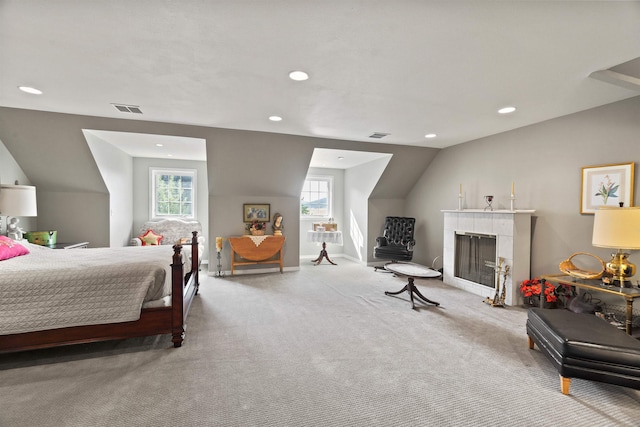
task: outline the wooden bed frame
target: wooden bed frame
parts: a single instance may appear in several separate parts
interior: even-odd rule
[[[197,231],[194,231],[191,243],[192,258],[191,263],[191,271],[184,275],[181,251],[182,245],[175,245],[172,260],[172,307],[143,308],[139,319],[135,321],[61,328],[0,336],[0,352],[12,352],[83,343],[166,334],[171,334],[174,347],[180,347],[184,339],[186,320],[193,299],[198,292],[199,286],[199,260],[197,236]]]

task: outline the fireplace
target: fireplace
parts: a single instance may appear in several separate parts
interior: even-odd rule
[[[454,276],[458,278],[471,281],[495,289],[496,244],[496,236],[494,235],[463,232],[456,231],[455,236]]]
[[[495,291],[495,262],[501,258],[504,266],[510,266],[507,278],[501,277],[500,286],[506,283],[505,301],[506,305],[516,305],[522,302],[518,286],[522,281],[530,278],[531,219],[533,210],[520,210],[516,211],[500,210],[489,211],[470,209],[466,210],[444,210],[443,271],[443,279],[444,283],[484,297],[493,298]],[[490,246],[489,240],[493,240],[495,247],[484,251],[490,253],[487,259],[478,260],[478,268],[485,269],[483,273],[473,277],[459,274],[464,267],[456,264],[456,253],[463,250],[457,239],[465,239],[459,236],[484,236],[482,237],[468,237],[467,240],[482,240]]]

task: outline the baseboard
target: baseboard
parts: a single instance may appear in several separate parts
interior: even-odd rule
[[[278,267],[274,268],[270,268],[248,269],[236,269],[233,275],[232,275],[230,270],[222,271],[225,277],[232,277],[244,275],[258,274],[275,273],[279,273],[280,271]],[[283,267],[283,272],[299,271],[301,267]],[[208,271],[208,276],[216,276],[218,272],[216,271]]]
[[[302,260],[310,260],[317,259],[318,257],[318,255],[301,255],[299,258]],[[338,253],[334,254],[329,254],[329,257],[333,259],[334,258],[340,258],[347,257],[342,253]]]
[[[331,254],[328,256],[332,259],[343,258],[348,260],[365,266],[370,266],[364,261],[359,259],[343,253],[339,253],[337,254]],[[314,260],[318,258],[318,256],[316,255],[301,255],[299,260]]]

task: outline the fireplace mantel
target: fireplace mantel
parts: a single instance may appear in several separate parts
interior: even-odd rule
[[[521,299],[518,287],[522,281],[530,278],[531,226],[531,218],[535,210],[496,210],[467,209],[463,210],[443,210],[444,216],[443,265],[443,280],[446,284],[463,289],[481,296],[493,298],[495,290],[482,285],[463,279],[454,276],[455,246],[455,232],[461,232],[486,234],[496,236],[496,244],[497,258],[503,258],[504,264],[509,266],[510,273],[506,281],[506,305],[513,305],[520,304]],[[501,286],[503,280],[501,276]]]
[[[446,212],[453,213],[472,213],[493,214],[530,214],[535,213],[535,210],[494,210],[472,209],[463,209],[461,210],[441,210],[441,212],[448,213]]]

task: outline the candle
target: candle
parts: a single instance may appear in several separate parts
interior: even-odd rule
[[[512,180],[511,191],[511,196],[514,196],[515,195],[514,190],[514,183]]]
[[[462,195],[462,184],[460,184],[459,187],[459,195]]]
[[[216,237],[216,250],[217,252],[221,252],[222,248],[222,244],[223,238],[221,237]]]

